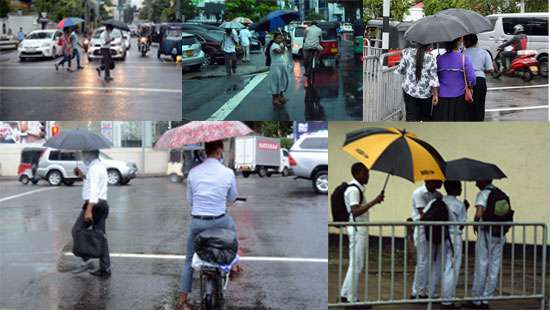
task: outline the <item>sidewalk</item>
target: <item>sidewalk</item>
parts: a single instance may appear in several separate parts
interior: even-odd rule
[[[263,53],[255,53],[251,55],[251,61],[248,63],[243,63],[242,61],[238,61],[237,66],[237,71],[236,76],[240,76],[261,73],[269,71],[269,67],[265,66],[265,61]],[[210,66],[207,71],[200,71],[190,72],[184,73],[183,79],[196,79],[194,80],[224,77],[228,76],[224,65],[215,64]]]

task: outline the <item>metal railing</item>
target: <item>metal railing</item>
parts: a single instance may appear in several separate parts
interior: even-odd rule
[[[363,301],[343,303],[339,300],[335,303],[329,303],[328,308],[371,305],[426,303],[429,310],[435,302],[459,302],[481,300],[487,301],[496,300],[514,300],[529,299],[540,300],[540,309],[544,309],[546,294],[547,227],[545,223],[487,222],[434,222],[413,221],[409,222],[332,222],[328,224],[330,229],[338,231],[338,296],[340,296],[343,277],[344,243],[344,232],[346,227],[367,227],[367,239],[364,256],[365,260],[364,269],[360,271],[364,279],[363,283],[359,282],[358,286],[364,285]],[[428,293],[432,295],[425,299],[412,299],[409,293],[411,288],[408,283],[409,273],[414,274],[414,263],[407,262],[413,258],[410,253],[414,246],[408,244],[412,229],[418,226],[429,230],[429,238],[432,239],[434,227],[459,225],[464,227],[462,234],[463,239],[462,272],[458,274],[464,281],[463,286],[457,284],[457,290],[454,299],[443,299],[443,276],[440,276],[440,293],[438,298],[437,291]],[[505,238],[498,281],[494,296],[488,297],[474,297],[469,294],[469,281],[473,272],[469,258],[475,257],[468,246],[474,242],[468,239],[481,226],[488,227],[489,245],[492,241],[492,230],[507,226],[511,227],[506,235],[500,228],[500,239]],[[428,259],[428,288],[432,289],[432,259]],[[374,282],[375,290],[369,289],[370,273],[377,275]],[[377,256],[375,269],[369,267],[369,258]],[[431,242],[427,241],[429,258],[435,253]],[[395,236],[396,229],[403,229],[405,238]],[[527,233],[530,230],[532,242],[528,245]],[[441,240],[445,240],[445,229],[441,229]],[[445,247],[441,246],[441,257],[445,257]],[[395,243],[401,239],[402,248],[397,248]],[[329,259],[329,275],[334,264]],[[384,250],[383,243],[385,238],[388,249]],[[389,270],[381,268],[384,265],[390,264]],[[397,289],[402,289],[402,294],[395,293]],[[443,272],[445,263],[440,265]],[[385,289],[381,289],[383,280]],[[401,268],[396,268],[398,261]],[[378,234],[368,235],[374,231]],[[382,235],[389,230],[387,236]],[[532,259],[532,264],[526,262]],[[352,290],[359,291],[359,287]],[[502,262],[506,259],[506,265]],[[413,264],[412,269],[408,265]],[[402,255],[400,260],[398,254]]]
[[[384,65],[388,57],[398,55],[402,52],[383,53],[380,40],[366,40],[366,45],[363,51],[363,113],[363,121],[370,121],[393,120],[402,120],[404,116],[404,103],[401,88],[401,83],[402,79],[401,75],[395,74],[395,66],[390,68]]]

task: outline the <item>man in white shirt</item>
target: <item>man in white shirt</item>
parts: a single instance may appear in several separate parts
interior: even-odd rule
[[[224,52],[224,60],[227,73],[229,77],[232,73],[236,74],[237,59],[236,56],[236,47],[239,39],[235,30],[233,29],[226,28],[224,34],[221,44],[222,48]]]
[[[429,247],[425,235],[423,226],[416,226],[414,230],[413,238],[416,251],[416,266],[412,289],[412,299],[417,298],[428,298],[428,256]],[[438,180],[427,180],[424,185],[415,190],[412,195],[412,205],[413,209],[411,217],[412,221],[419,221],[424,209],[430,201],[438,197],[441,198],[442,194],[436,190],[442,187],[442,181]]]
[[[107,196],[108,182],[107,169],[99,159],[99,150],[92,151],[83,151],[82,155],[84,162],[87,166],[87,171],[84,173],[79,167],[75,168],[75,174],[83,179],[82,197],[84,203],[80,214],[72,229],[73,241],[78,232],[93,225],[95,229],[102,231],[105,235],[106,229],[106,222],[109,212],[109,207],[107,203]],[[111,273],[108,244],[106,244],[104,253],[100,258],[100,265],[98,269],[90,272],[93,275],[101,277],[109,277]],[[93,268],[90,258],[86,257],[82,257],[83,261],[82,267],[73,272],[81,272]]]
[[[347,228],[349,243],[349,263],[346,275],[340,293],[340,302],[358,302],[357,295],[359,276],[365,265],[365,246],[368,241],[368,227],[361,227],[349,226]],[[349,185],[344,193],[344,197],[346,208],[350,216],[349,222],[369,222],[368,210],[384,200],[384,194],[382,191],[372,202],[363,203],[364,199],[364,186],[368,183],[369,177],[369,170],[363,163],[356,163],[352,166],[351,171],[353,178],[348,184]],[[369,309],[371,306],[366,306],[362,309]]]
[[[323,48],[320,43],[321,41],[323,32],[322,29],[317,26],[318,25],[317,21],[313,21],[311,25],[307,28],[304,34],[303,53],[304,59],[305,75],[309,76],[311,67],[311,63],[316,55],[323,50]]]
[[[115,40],[112,36],[113,27],[110,25],[106,25],[104,31],[102,32],[100,37],[102,42],[101,47],[102,58],[101,65],[95,69],[101,78],[101,71],[105,71],[105,76],[104,78],[106,82],[113,80],[110,76],[110,70],[112,60],[110,46],[111,48],[111,42]]]
[[[232,170],[224,166],[220,161],[223,157],[223,145],[222,141],[214,141],[205,144],[205,151],[207,155],[207,159],[201,164],[190,170],[187,180],[187,201],[191,207],[191,214],[192,218],[187,242],[186,257],[181,277],[181,286],[180,299],[176,309],[191,309],[188,303],[188,295],[192,289],[192,282],[193,270],[191,266],[192,258],[194,251],[194,238],[203,231],[214,228],[222,228],[236,231],[236,226],[231,216],[227,213],[227,207],[235,202],[238,195],[235,176]]]
[[[246,28],[245,28],[241,30],[240,31],[239,35],[240,39],[240,42],[243,49],[244,54],[242,59],[245,63],[250,61],[250,40],[252,36],[251,32]]]

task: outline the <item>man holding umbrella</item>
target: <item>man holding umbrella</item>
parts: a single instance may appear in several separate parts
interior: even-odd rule
[[[107,24],[104,31],[102,32],[101,37],[102,44],[101,48],[102,58],[101,65],[95,69],[101,78],[101,71],[105,71],[105,76],[104,78],[106,82],[113,80],[110,76],[111,62],[112,62],[111,53],[110,49],[111,43],[114,39],[111,35],[113,29],[112,25]]]
[[[239,41],[239,39],[235,30],[231,28],[225,28],[224,36],[221,43],[224,54],[224,59],[227,75],[231,77],[231,73],[236,74],[237,62],[236,51],[236,47]]]

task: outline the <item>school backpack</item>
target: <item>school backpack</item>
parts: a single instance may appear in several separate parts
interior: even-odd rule
[[[338,222],[345,222],[349,221],[350,214],[347,209],[345,203],[345,192],[349,186],[353,186],[357,188],[361,192],[360,188],[354,184],[351,185],[345,182],[343,182],[335,189],[331,195],[331,209],[333,221]],[[363,195],[360,195],[360,205],[363,201]]]
[[[421,217],[420,221],[449,221],[448,208],[445,202],[441,198],[437,198],[432,201],[430,207]],[[442,243],[443,231],[445,235],[445,239],[449,240],[449,231],[448,226],[440,225],[424,225],[424,230],[427,242],[431,242],[436,246]],[[430,237],[430,226],[432,227],[431,238]]]
[[[483,221],[490,222],[512,222],[513,220],[514,211],[511,209],[510,200],[508,196],[500,189],[495,187],[491,191],[488,197],[485,211],[483,213],[482,217]],[[495,226],[497,225],[490,225],[491,231],[492,236],[497,237],[501,237],[501,229],[502,231],[502,237],[509,231],[510,227],[509,225]],[[489,226],[484,226],[482,230],[489,231]]]

